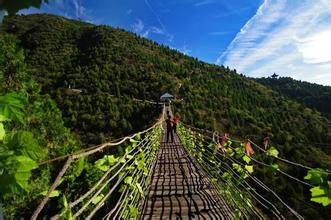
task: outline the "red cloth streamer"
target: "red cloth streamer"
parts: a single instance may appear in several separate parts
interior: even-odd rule
[[[224,133],[223,137],[221,139],[221,143],[220,143],[223,148],[229,139],[229,134],[228,133]]]
[[[248,139],[245,144],[245,152],[247,156],[249,156],[255,153],[251,146],[250,140]]]

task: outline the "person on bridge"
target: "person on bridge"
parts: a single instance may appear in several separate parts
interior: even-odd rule
[[[173,130],[176,135],[177,131],[176,128],[177,130],[177,124],[179,123],[180,119],[180,117],[178,113],[176,113],[173,119]]]
[[[167,137],[166,143],[167,142],[168,144],[169,140],[169,134],[171,137],[171,142],[173,142],[173,122],[170,115],[169,115],[166,120]]]
[[[168,109],[166,112],[166,119],[169,117],[171,117],[170,112]]]

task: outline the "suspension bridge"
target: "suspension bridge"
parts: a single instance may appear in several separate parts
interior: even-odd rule
[[[43,199],[39,203],[31,217],[32,220],[41,219],[46,216],[52,219],[269,219],[285,219],[284,215],[273,202],[263,196],[262,191],[269,194],[287,209],[290,216],[299,219],[304,218],[287,204],[281,197],[254,175],[250,161],[264,165],[271,166],[249,156],[245,157],[246,164],[222,151],[218,142],[220,138],[217,133],[181,124],[178,129],[178,134],[174,134],[174,142],[167,142],[165,136],[166,129],[164,124],[165,112],[171,108],[164,106],[162,113],[156,123],[148,129],[114,141],[89,148],[67,155],[40,162],[40,166],[57,161],[64,161],[61,169]],[[82,159],[90,159],[95,163],[95,169],[102,170],[102,175],[88,188],[82,187],[81,193],[73,196],[67,200],[65,195],[62,209],[52,209],[51,213],[47,211],[53,203],[53,195],[72,166],[79,163]],[[114,155],[110,149],[117,146],[126,148],[122,155]],[[313,186],[279,169],[278,171],[295,181],[311,186]],[[312,168],[278,157],[279,160],[308,170]],[[264,149],[252,142],[255,148],[267,154]],[[241,148],[233,148],[230,143],[227,147],[233,152]]]
[[[183,146],[175,133],[175,138],[173,143],[167,143],[164,134],[157,158],[152,180],[143,211],[142,219],[176,219],[185,217],[195,219],[234,219],[235,216],[215,187],[211,183],[211,178],[194,159],[190,157],[187,151]]]

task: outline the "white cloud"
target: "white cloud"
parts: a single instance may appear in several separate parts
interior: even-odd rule
[[[81,1],[79,0],[72,0],[72,2],[74,6],[75,10],[75,14],[77,18],[80,18],[85,16],[86,14],[86,10],[84,6],[83,6]]]
[[[284,0],[265,0],[256,13],[245,25],[237,35],[228,48],[217,60],[216,63],[227,65],[251,76],[265,76],[271,73],[276,72],[281,75],[291,76],[298,79],[324,84],[331,84],[331,69],[324,66],[320,63],[331,62],[331,30],[331,5],[329,0],[317,0],[313,1],[307,0],[298,1]]]
[[[149,32],[156,34],[164,35],[170,43],[171,42],[172,42],[174,38],[174,35],[170,34],[167,30],[159,15],[156,11],[152,6],[148,0],[144,0],[145,4],[149,9],[155,17],[158,22],[161,29],[155,27],[151,27],[151,29],[146,32],[148,37]]]
[[[42,4],[41,8],[40,9],[32,7],[28,9],[24,9],[19,11],[18,14],[26,14],[43,13],[47,13],[60,15],[71,19],[79,19],[88,22],[96,24],[100,23],[100,19],[95,19],[92,15],[92,11],[84,6],[82,0],[51,0],[46,4],[46,3]]]
[[[178,49],[179,51],[186,55],[188,55],[193,51],[189,49],[187,44],[185,42],[183,46],[183,47]]]
[[[142,20],[138,19],[137,22],[132,25],[133,31],[139,34],[141,34],[144,29],[144,22],[143,24]]]
[[[306,64],[307,63],[317,63],[330,62],[331,60],[331,30],[327,30],[312,35],[302,40],[297,43],[299,52],[301,53]]]
[[[167,37],[167,40],[171,42],[173,40],[174,36],[169,34],[163,29],[155,26],[145,27],[145,26],[144,22],[140,19],[138,19],[133,25],[132,23],[132,28],[133,32],[134,32],[138,34],[143,37],[147,38],[151,35],[150,34],[162,35]]]

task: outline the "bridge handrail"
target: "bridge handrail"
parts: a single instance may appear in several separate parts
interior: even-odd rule
[[[292,161],[282,157],[278,156],[279,157],[273,157],[274,158],[283,162],[299,167],[309,170],[315,169],[314,168]],[[218,133],[218,132],[208,130],[194,127],[186,124],[182,123],[186,127],[196,131],[203,131],[203,132],[215,135],[219,140],[221,137]],[[260,150],[268,156],[271,157],[271,155],[267,154],[267,151],[257,144],[251,140],[249,139],[248,141],[252,144],[258,149]],[[229,138],[230,141],[237,143],[242,143],[242,141],[235,139]],[[331,171],[330,173],[327,169],[326,171],[319,171],[326,174],[331,175]]]
[[[243,165],[240,161],[236,160],[235,158],[229,157],[218,150],[218,145],[220,144],[216,141],[215,141],[214,137],[210,137],[211,135],[215,136],[215,133],[202,129],[195,129],[194,127],[187,125],[183,125],[187,128],[191,130],[194,130],[194,132],[205,138],[208,138],[213,143],[217,146],[217,151],[211,153],[216,153],[218,156],[217,160],[227,165],[228,167],[227,171],[232,173],[236,173],[227,163],[223,162],[220,158],[228,159],[235,163],[237,163]],[[298,219],[302,219],[302,216],[299,214],[287,204],[271,189],[255,177],[248,172],[248,171],[244,170],[249,177],[263,189],[267,190],[267,192],[269,192],[275,196],[281,203],[291,211],[293,215],[295,215]],[[279,212],[277,208],[272,204],[269,201],[269,205],[271,205],[271,207],[276,212],[272,212],[277,216],[275,217],[280,217],[284,218]],[[246,181],[244,181],[245,185],[247,183],[250,189],[254,188],[249,185]],[[209,146],[210,142],[206,142],[204,144]],[[210,136],[201,133],[201,131],[210,135]],[[257,192],[254,189],[253,192]],[[256,195],[260,197],[261,196],[256,194]],[[205,148],[203,149],[209,149],[207,148],[209,147]],[[256,201],[259,202],[260,204],[260,201]],[[266,199],[263,200],[266,201]],[[210,159],[210,154],[209,157]]]
[[[62,179],[70,166],[74,161],[80,158],[87,157],[96,153],[102,151],[107,148],[113,146],[118,146],[141,135],[149,136],[150,140],[154,138],[148,135],[154,133],[155,138],[160,138],[161,126],[164,120],[165,110],[165,106],[164,106],[159,118],[155,124],[148,128],[144,130],[128,136],[122,138],[114,142],[110,142],[95,146],[85,149],[66,155],[48,160],[49,161],[43,161],[39,163],[40,165],[45,164],[59,160],[67,159],[67,160],[53,182],[48,191],[36,209],[31,217],[32,220],[36,219],[48,201],[50,199],[51,195],[60,184]],[[103,175],[91,189],[86,193],[73,202],[69,203],[68,209],[71,209],[86,198],[99,187],[109,174],[118,166],[119,166],[120,162],[113,165],[110,171]],[[85,204],[78,212],[74,214],[74,218],[78,216],[85,210],[87,206]],[[92,202],[93,198],[99,195],[102,189],[98,191],[88,202],[88,206]],[[115,178],[119,174],[121,170],[119,170],[104,186]],[[142,145],[143,141],[139,141],[135,148],[130,151],[131,152],[139,146]],[[148,149],[154,145],[152,143],[148,146],[144,146]],[[55,218],[59,217],[62,213],[52,216]],[[94,213],[90,216],[87,217],[89,218],[93,216],[97,210],[93,210]],[[100,208],[102,203],[98,203],[97,207]],[[149,154],[155,151],[149,151],[148,154]],[[126,156],[128,155],[126,153],[122,158]],[[120,179],[124,181],[124,177]],[[108,198],[112,192],[108,191],[110,192]]]

